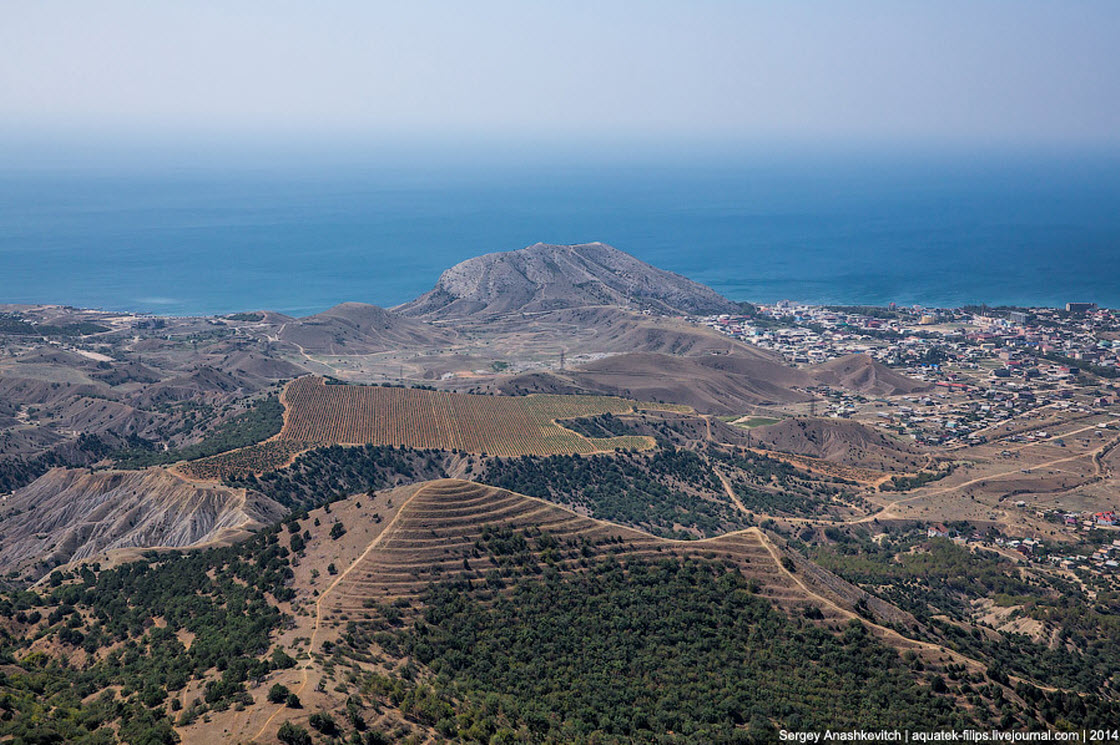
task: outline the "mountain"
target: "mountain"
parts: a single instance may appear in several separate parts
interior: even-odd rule
[[[539,243],[517,251],[490,254],[466,260],[445,271],[431,291],[395,309],[403,315],[441,319],[469,316],[493,316],[519,312],[530,313],[591,306],[615,306],[664,314],[711,314],[736,312],[739,306],[712,290],[677,274],[656,268],[603,243],[556,245]]]
[[[886,396],[906,394],[928,390],[933,386],[925,382],[914,380],[894,371],[865,354],[850,354],[809,368],[809,372],[818,383],[868,394]]]
[[[184,547],[243,538],[261,527],[279,519],[286,511],[272,500],[237,489],[191,483],[164,470],[91,472],[84,469],[53,469],[5,500],[0,518],[0,571],[16,570],[35,578],[57,565],[87,558],[119,548]]]
[[[305,352],[336,355],[341,354],[367,354],[396,348],[437,347],[449,344],[452,337],[447,331],[434,328],[428,324],[373,305],[351,302],[345,302],[315,315],[282,322],[276,330],[276,336],[280,341],[289,342]]]

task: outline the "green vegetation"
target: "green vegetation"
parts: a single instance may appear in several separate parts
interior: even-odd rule
[[[1055,352],[1044,352],[1041,356],[1053,362],[1090,373],[1099,377],[1111,379],[1120,378],[1120,368],[1098,365],[1085,360],[1080,360],[1065,356]]]
[[[877,642],[858,621],[838,633],[776,611],[768,601],[751,593],[749,581],[734,570],[703,561],[618,562],[608,558],[571,575],[545,569],[542,577],[530,576],[480,586],[460,579],[433,585],[425,596],[422,619],[395,634],[401,651],[429,667],[436,676],[431,686],[379,679],[369,686],[445,735],[469,742],[669,743],[774,741],[777,726],[796,729],[906,727],[925,730],[983,722],[985,712],[959,709],[950,695],[936,693],[892,650]]]
[[[108,570],[85,566],[71,574],[53,573],[43,597],[27,591],[0,595],[0,615],[17,626],[0,634],[0,657],[8,668],[0,677],[0,740],[11,737],[17,742],[114,743],[109,725],[118,725],[121,739],[130,743],[176,743],[171,713],[183,708],[178,694],[193,680],[205,681],[201,698],[182,711],[177,721],[184,724],[209,711],[252,702],[244,684],[263,679],[272,669],[288,666],[286,655],[267,656],[271,635],[283,619],[270,598],[290,598],[288,551],[279,545],[275,528],[237,546],[206,551],[155,555]],[[85,655],[85,663],[71,664],[72,655]],[[191,636],[189,647],[181,641],[181,633]]]
[[[952,472],[951,467],[936,471],[920,471],[912,476],[895,476],[879,486],[880,491],[909,491],[944,478]]]
[[[905,317],[903,312],[879,306],[855,305],[836,305],[825,307],[836,312],[882,319],[900,319]]]
[[[1016,564],[996,554],[973,552],[946,539],[927,539],[924,532],[910,531],[874,543],[865,536],[832,530],[829,538],[840,539],[838,544],[816,548],[811,557],[824,567],[912,613],[926,628],[925,633],[968,655],[989,662],[993,679],[1004,680],[1010,672],[1041,684],[1090,695],[1105,689],[1120,664],[1120,649],[1114,641],[1120,637],[1120,602],[1104,592],[1093,602],[1078,587],[1050,577],[1023,575]],[[974,602],[987,600],[1004,607],[1016,607],[1013,616],[1037,620],[1055,631],[1057,644],[1041,643],[1024,634],[1001,632],[984,633],[964,629],[956,623],[975,621]],[[1087,699],[1082,708],[1086,715],[1103,716],[1118,704]]]
[[[527,456],[489,461],[478,481],[524,494],[586,509],[593,516],[640,527],[656,534],[676,538],[694,538],[698,535],[711,536],[744,526],[742,515],[728,502],[718,479],[707,462],[695,452],[668,447],[649,455],[632,454],[581,456]]]
[[[118,452],[115,457],[117,467],[132,469],[201,459],[261,442],[279,433],[283,423],[284,408],[277,396],[271,396],[257,402],[253,407],[225,422],[210,433],[200,443],[177,449],[157,450],[152,443]]]
[[[220,453],[212,456],[182,463],[177,468],[187,476],[198,479],[223,481],[232,478],[240,478],[250,474],[261,473],[284,467],[292,458],[308,449],[312,444],[297,441],[272,439],[245,447]]]
[[[562,426],[589,438],[607,438],[623,436],[631,436],[639,434],[628,424],[613,414],[607,413],[602,415],[564,420],[557,422]]]
[[[968,618],[971,600],[997,595],[1018,595],[1036,591],[1014,573],[1011,561],[992,555],[978,556],[947,539],[926,539],[923,533],[915,532],[899,542],[885,540],[878,544],[868,541],[853,541],[818,551],[813,557],[820,565],[862,586],[873,587],[887,599],[924,620],[934,613],[931,608],[961,620]]]
[[[66,337],[81,336],[105,332],[110,330],[108,327],[89,322],[83,322],[59,326],[43,324],[32,324],[16,314],[0,314],[0,334],[28,336],[62,336]]]
[[[33,458],[26,458],[14,456],[0,459],[0,493],[10,492],[29,484],[47,472],[50,468],[67,464],[65,460],[55,452],[51,451]]]
[[[286,721],[281,726],[277,735],[279,741],[285,745],[312,745],[313,741],[309,732],[303,728]]]
[[[303,453],[288,467],[256,476],[251,474],[227,479],[228,485],[255,489],[283,505],[291,507],[308,507],[327,501],[340,494],[350,494],[380,489],[403,483],[447,477],[444,465],[445,454],[436,450],[421,450],[369,445],[352,447],[333,445]]]
[[[820,516],[834,513],[834,501],[862,506],[862,502],[845,490],[848,482],[833,478],[831,485],[822,477],[810,477],[790,464],[749,451],[731,453],[710,447],[707,455],[729,474],[732,487],[746,509],[765,514],[799,516]]]
[[[753,416],[744,421],[742,420],[731,422],[736,426],[750,429],[758,427],[773,425],[779,422],[781,420],[773,418],[758,416]]]
[[[82,434],[77,440],[69,446],[48,451],[32,458],[26,458],[15,456],[0,458],[0,493],[13,491],[30,483],[52,468],[59,467],[71,467],[87,465],[110,454],[110,448],[99,436]]]
[[[737,497],[750,510],[766,514],[801,516],[833,515],[837,502],[860,506],[860,501],[846,491],[847,483],[835,478],[832,484],[806,475],[788,464],[750,452],[731,454],[713,447],[702,453],[674,447],[662,439],[661,449],[651,454],[621,453],[613,455],[525,457],[489,460],[477,478],[480,482],[583,509],[594,517],[632,525],[662,536],[681,539],[717,535],[749,525],[752,517],[745,515],[730,501],[714,467],[726,474]]]
[[[259,312],[242,312],[226,316],[227,320],[246,322],[258,322],[264,319],[264,314]]]

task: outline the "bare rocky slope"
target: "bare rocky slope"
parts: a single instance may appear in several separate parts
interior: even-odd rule
[[[116,549],[139,547],[186,547],[243,537],[252,531],[280,519],[287,510],[260,495],[226,487],[191,483],[165,470],[91,472],[87,470],[55,468],[6,499],[0,508],[0,572],[15,570],[34,579],[54,567]]]
[[[654,353],[632,353],[612,356],[589,363],[571,371],[535,373],[514,376],[502,382],[499,389],[504,394],[519,394],[534,392],[561,393],[589,392],[652,401],[662,401],[689,405],[701,413],[730,414],[742,413],[754,405],[808,401],[812,396],[792,388],[812,384],[811,376],[800,370],[762,356],[730,355],[712,355],[685,357]]]
[[[491,316],[517,312],[529,313],[590,306],[615,306],[639,311],[646,310],[663,314],[710,314],[735,312],[739,307],[709,288],[674,273],[656,268],[612,247],[599,243],[560,246],[539,243],[517,251],[491,254],[469,259],[446,270],[431,291],[395,309],[404,315],[440,319],[473,316]]]
[[[642,351],[605,357],[570,370],[521,374],[504,380],[496,386],[500,393],[516,395],[530,393],[595,393],[689,405],[701,413],[725,415],[740,414],[757,405],[805,402],[813,397],[804,390],[813,386],[826,385],[872,395],[896,395],[929,389],[928,384],[905,377],[865,355],[851,355],[810,368],[794,368],[784,363],[779,357],[746,344],[720,353],[703,353],[704,348],[667,353],[647,352],[643,346],[633,347]],[[691,352],[693,356],[677,356]]]
[[[403,316],[375,305],[351,302],[345,302],[316,315],[279,322],[276,333],[277,339],[296,345],[306,352],[337,355],[344,354],[366,354],[393,349],[428,348],[447,345],[451,339],[449,332],[437,329],[421,321]]]
[[[810,368],[811,374],[818,384],[828,385],[868,394],[887,396],[913,393],[930,389],[930,384],[909,378],[896,372],[865,354],[850,354]]]
[[[927,460],[924,454],[911,444],[890,436],[858,422],[840,419],[790,418],[769,426],[757,427],[751,430],[751,440],[753,445],[767,449],[803,455],[855,466],[884,471],[907,471],[919,469]]]

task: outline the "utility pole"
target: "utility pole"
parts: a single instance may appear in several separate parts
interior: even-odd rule
[[[564,370],[566,361],[565,356],[565,350],[562,349],[560,353],[560,370]]]

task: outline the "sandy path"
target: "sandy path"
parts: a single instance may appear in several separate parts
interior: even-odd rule
[[[917,500],[936,496],[984,482],[996,480],[1023,472],[1021,466],[1009,470],[983,475],[958,484],[945,486],[910,497],[889,503],[877,512],[851,522],[862,523],[871,521],[877,518],[901,517],[892,511],[900,505]],[[1115,443],[1110,441],[1093,450],[1037,464],[1031,465],[1030,470],[1048,468],[1060,464],[1088,458],[1093,458],[1111,448]],[[1022,446],[1027,447],[1040,444],[1046,441],[1042,441]],[[1085,427],[1078,432],[1096,427]]]

